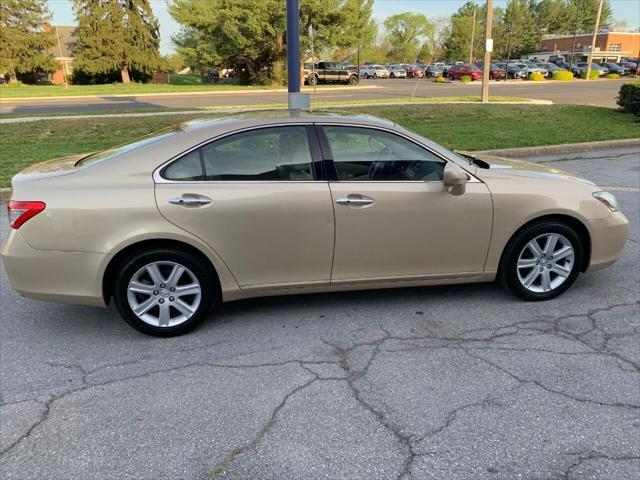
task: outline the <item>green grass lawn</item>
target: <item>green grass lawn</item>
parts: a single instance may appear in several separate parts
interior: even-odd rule
[[[345,110],[348,114],[363,113],[385,117],[449,148],[465,150],[477,150],[571,143],[640,137],[640,125],[632,115],[601,107],[565,105],[454,105],[420,104],[421,105],[356,107]],[[46,120],[24,123],[2,125],[0,129],[0,186],[9,186],[11,176],[31,164],[62,156],[99,150],[119,144],[179,122],[202,116],[202,114],[183,115],[118,118],[100,118],[69,120]]]

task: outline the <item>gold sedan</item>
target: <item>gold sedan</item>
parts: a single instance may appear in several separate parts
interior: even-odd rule
[[[497,278],[515,294],[526,300],[547,300],[568,289],[579,273],[606,267],[619,259],[628,235],[628,220],[618,209],[615,197],[590,182],[564,172],[524,162],[455,153],[387,121],[371,117],[316,113],[263,112],[190,122],[108,151],[43,163],[25,170],[13,178],[13,199],[9,205],[11,229],[1,253],[12,287],[25,296],[46,300],[105,306],[112,299],[128,324],[145,333],[163,336],[182,334],[197,325],[214,305],[237,299],[269,295],[491,281]]]

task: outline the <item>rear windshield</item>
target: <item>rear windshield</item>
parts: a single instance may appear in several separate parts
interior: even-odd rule
[[[128,143],[124,144],[99,152],[94,153],[80,159],[75,165],[76,167],[89,165],[104,161],[134,150],[143,146],[148,145],[160,140],[175,135],[180,129],[179,125],[150,134]]]

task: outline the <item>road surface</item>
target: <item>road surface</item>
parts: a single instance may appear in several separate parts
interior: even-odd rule
[[[460,480],[565,479],[640,479],[640,316],[638,287],[640,183],[637,150],[583,155],[582,159],[559,161],[540,159],[557,168],[573,171],[613,189],[631,222],[631,235],[622,259],[611,268],[580,276],[573,287],[559,298],[545,302],[522,302],[493,284],[388,290],[257,299],[229,304],[190,335],[168,339],[151,338],[134,331],[119,318],[116,311],[41,302],[22,298],[10,289],[0,266],[1,395],[0,416],[0,470],[5,480],[141,478],[148,479],[416,479]],[[2,209],[1,233],[7,233],[6,209]]]
[[[206,93],[195,95],[168,94],[144,96],[78,98],[44,98],[22,101],[6,99],[0,105],[0,114],[27,114],[61,112],[80,112],[106,110],[156,108],[162,107],[177,108],[197,108],[223,106],[241,106],[275,104],[287,104],[287,92],[276,93],[270,92],[255,92],[224,94],[210,94]],[[491,82],[491,95],[530,98],[548,100],[558,103],[591,104],[612,107],[616,107],[615,98],[621,85],[626,80],[609,80],[586,82],[526,82],[517,80],[506,83]],[[429,80],[396,79],[378,80],[362,80],[360,85],[377,87],[369,89],[351,89],[347,87],[339,90],[332,89],[328,91],[317,89],[316,100],[329,102],[371,100],[378,100],[382,101],[395,98],[410,97],[415,89],[415,95],[419,97],[480,96],[482,86],[478,81],[468,85],[457,82],[449,84],[438,84]]]

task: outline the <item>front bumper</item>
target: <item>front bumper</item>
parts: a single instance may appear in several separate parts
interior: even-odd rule
[[[629,221],[622,212],[618,211],[604,218],[590,221],[591,249],[590,260],[586,270],[589,272],[601,269],[610,266],[620,258],[622,254],[628,238],[629,228]]]
[[[110,256],[105,254],[78,252],[47,251],[34,249],[28,244],[17,230],[11,230],[0,252],[1,257],[12,288],[24,296],[42,300],[98,306],[105,306],[102,291],[102,277]]]

